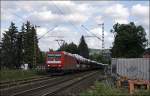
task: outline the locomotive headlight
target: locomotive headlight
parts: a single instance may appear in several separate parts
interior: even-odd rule
[[[59,65],[57,66],[61,67],[61,65]]]

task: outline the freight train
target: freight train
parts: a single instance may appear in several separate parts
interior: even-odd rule
[[[82,71],[95,69],[100,68],[102,69],[106,67],[108,65],[100,63],[99,63],[95,61],[88,59],[85,58],[77,54],[73,54],[63,51],[56,52],[52,51],[53,52],[47,52],[46,57],[46,67],[47,71],[52,72],[63,73]]]

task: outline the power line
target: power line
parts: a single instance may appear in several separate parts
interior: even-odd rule
[[[64,15],[64,12],[54,3],[53,3],[55,7],[60,13],[62,15]],[[75,30],[80,31],[78,28],[79,27],[75,27],[77,26],[68,20],[69,21],[67,22],[73,26]]]
[[[24,21],[27,21],[25,19],[15,13],[12,12],[6,9],[8,11],[12,14]],[[2,39],[1,34],[1,30],[0,32],[0,43]],[[2,7],[1,6],[1,8],[2,8]],[[23,22],[22,21],[22,23],[23,23]]]
[[[12,14],[19,18],[23,21],[25,21],[27,20],[23,18],[17,14],[7,9],[6,10],[8,11]]]
[[[93,35],[93,37],[95,37],[100,40],[103,40],[95,34],[90,31],[83,25],[80,26],[85,29],[85,30]],[[91,37],[92,37],[92,36],[91,35]]]
[[[105,47],[104,42],[104,23],[100,24],[97,24],[102,26],[102,38],[99,37],[95,34],[90,31],[83,25],[80,26],[85,29],[85,30],[93,35],[94,36],[85,36],[88,37],[95,37],[100,40],[102,41],[102,55],[104,55],[104,51]]]
[[[57,25],[55,26],[48,31],[40,37],[39,36],[38,40],[42,38],[51,31],[52,31],[57,27],[59,26]]]

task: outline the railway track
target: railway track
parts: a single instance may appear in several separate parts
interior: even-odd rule
[[[87,78],[92,75],[96,73],[95,71],[89,74],[89,72],[83,73],[77,75],[73,75],[68,77],[68,75],[66,78],[62,78],[58,81],[56,82],[55,80],[55,82],[40,86],[40,87],[35,88],[23,91],[12,95],[13,96],[30,96],[28,95],[33,96],[47,96],[51,95],[52,96],[56,93],[60,91],[59,90],[63,89],[72,85],[73,84],[74,84],[86,78]]]
[[[90,86],[94,86],[92,85],[96,82],[94,81],[103,80],[100,78],[104,76],[103,75],[101,72],[97,72],[99,73],[94,74],[91,76],[85,79],[79,81],[73,84],[72,85],[65,88],[63,88],[60,90],[52,94],[46,96],[80,96],[81,93],[84,92],[90,88],[92,87]]]
[[[1,90],[13,87],[14,86],[25,84],[32,82],[34,82],[47,79],[50,78],[47,74],[46,76],[41,76],[29,78],[18,80],[14,80],[10,81],[0,82],[0,90]]]
[[[70,80],[74,80],[72,82],[75,80],[72,79],[78,78],[78,79],[82,77],[85,77],[83,76],[87,74],[90,72],[82,72],[84,73],[73,74],[62,76],[58,76],[54,78],[50,78],[45,80],[38,81],[33,83],[33,81],[31,84],[27,84],[29,83],[13,88],[9,89],[1,90],[1,96],[30,96],[28,95],[33,96],[37,96],[35,95],[41,96],[43,95],[43,91],[45,95],[45,91],[49,89],[57,89],[55,88],[51,88],[56,86],[54,85],[63,84],[61,83],[69,81],[71,82]]]
[[[87,78],[93,77],[93,75],[97,74],[97,72],[93,72],[93,73],[88,74],[82,77],[75,78],[69,81],[64,82],[55,86],[54,86],[52,91],[48,90],[48,92],[41,95],[39,96],[63,96],[61,95],[68,96],[73,96],[71,95],[69,95],[65,93],[62,92],[65,91],[68,93],[69,92],[65,90],[68,89],[72,87],[74,85],[75,85],[84,80],[86,81]],[[76,95],[72,95],[74,96],[76,96]],[[58,94],[61,93],[63,94]],[[81,85],[80,86],[81,88]]]
[[[34,76],[32,77],[31,77],[23,79],[13,80],[1,81],[0,80],[0,84],[7,84],[12,82],[16,82],[26,80],[31,80],[32,79],[44,77],[45,76]]]

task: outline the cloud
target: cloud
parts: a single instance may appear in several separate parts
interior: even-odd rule
[[[69,43],[73,42],[77,44],[79,43],[79,40],[81,36],[81,34],[76,32],[73,32],[70,28],[66,27],[61,27],[61,26],[56,28],[51,32],[50,32],[42,38],[39,40],[39,44],[41,49],[45,51],[46,49],[48,52],[48,48],[51,48],[56,50],[59,46],[57,42],[54,40],[59,39],[65,40],[65,42]],[[39,34],[37,35],[42,35],[46,33],[48,31],[44,28],[42,28],[38,30]],[[41,34],[40,32],[41,29]]]
[[[137,5],[132,6],[132,10],[131,10],[133,15],[141,17],[148,18],[149,16],[149,7],[148,6],[144,6],[140,4],[135,4]]]
[[[150,33],[149,27],[150,29],[149,24],[149,13],[150,15],[149,10],[149,6],[138,4],[132,6],[131,11],[132,17],[133,15],[136,21],[137,26],[138,25],[142,25],[144,27],[147,34],[146,38],[149,39],[150,39],[150,36],[149,38],[150,35],[149,36]],[[150,43],[150,40],[149,41]]]
[[[48,3],[44,6],[38,3],[36,7],[35,6],[33,3],[33,7],[31,7],[32,3],[31,3],[25,7],[24,5],[24,7],[20,7],[20,8],[23,12],[25,10],[29,12],[28,15],[24,16],[24,18],[31,21],[36,24],[42,23],[44,25],[48,24],[46,23],[57,24],[70,25],[70,23],[73,23],[75,25],[79,25],[87,20],[88,18],[91,14],[90,11],[89,13],[90,8],[88,8],[88,6],[84,4],[78,4],[78,5],[70,1],[65,1],[63,2],[58,1],[54,2],[46,2]],[[39,9],[36,8],[41,8]]]
[[[149,28],[149,7],[148,6],[144,6],[140,4],[135,4],[137,5],[133,5],[131,10],[131,14],[136,18],[137,18],[137,23],[140,24],[144,25],[146,28]]]
[[[48,32],[47,28],[45,27],[41,27],[37,28],[37,34],[39,37],[43,35]]]
[[[59,39],[65,40],[65,42],[69,43],[73,42],[78,45],[80,41],[80,39],[83,34],[77,32],[73,32],[70,28],[64,27],[58,27],[50,33],[48,34],[43,38],[39,40],[39,44],[41,49],[43,50],[47,50],[48,52],[48,48],[51,48],[56,50],[59,46],[57,42],[54,40]],[[85,37],[86,43],[87,43],[89,48],[101,49],[101,45],[102,41],[94,37],[90,37],[90,38]],[[110,48],[110,45],[112,45],[113,39],[113,35],[105,31],[105,48]],[[95,29],[91,29],[90,31],[95,34],[101,38],[101,34],[103,34],[98,30],[102,30],[98,28],[93,28]],[[44,32],[45,29],[43,28],[39,29],[44,31],[43,32],[43,34],[47,32]],[[92,36],[92,34],[90,33],[86,34]]]
[[[4,10],[4,8],[1,8],[1,15],[2,13],[1,18],[2,21],[7,21],[8,20],[9,21],[14,19],[16,17],[10,13],[9,12]]]
[[[0,34],[1,32],[1,39],[0,40],[2,40],[3,36],[3,34],[6,33],[4,32],[9,30],[6,28],[1,28],[0,32],[1,30]]]
[[[146,32],[149,32],[149,9],[148,11],[149,6],[147,6],[140,4],[125,6],[126,4],[114,1],[61,1],[32,1],[28,2],[24,1],[19,1],[19,3],[15,1],[2,1],[2,16],[1,21],[3,26],[8,28],[10,23],[10,21],[15,21],[16,25],[19,25],[19,21],[25,22],[27,20],[31,21],[32,24],[39,24],[37,25],[42,27],[38,28],[37,29],[38,38],[44,34],[55,25],[58,25],[58,27],[54,29],[54,30],[50,32],[43,38],[39,40],[39,44],[41,49],[44,51],[48,51],[48,48],[53,48],[57,49],[59,47],[56,41],[53,40],[58,39],[64,39],[67,43],[73,42],[77,44],[79,43],[81,35],[85,34],[85,30],[81,30],[80,27],[81,24],[88,26],[87,28],[92,30],[89,30],[101,37],[101,33],[100,31],[101,29],[96,25],[103,22],[107,24],[105,30],[105,48],[109,48],[112,44],[113,40],[113,35],[107,31],[112,27],[114,23],[118,22],[119,23],[127,23],[135,19],[136,23],[136,24],[141,25],[141,24],[146,28]],[[100,41],[96,38],[86,38],[87,45],[91,48],[101,48],[101,41]],[[57,37],[47,37],[49,36],[59,36]],[[26,20],[24,20],[20,19],[22,18]],[[17,14],[18,16],[14,15]],[[21,26],[16,26],[19,27]],[[92,34],[87,34],[90,35]]]
[[[73,1],[74,3],[79,4],[85,4],[93,6],[109,6],[111,4],[116,4],[117,1],[95,1],[97,0],[93,1],[88,0],[90,1],[87,0],[87,1],[82,0],[84,1],[80,0],[82,1]]]
[[[114,23],[118,23],[117,22],[122,24],[123,23],[128,23],[128,19],[130,14],[129,15],[129,11],[128,8],[124,7],[122,4],[115,4],[111,6],[107,6],[105,10],[104,11],[105,16],[107,17],[111,17],[112,18]]]
[[[57,21],[60,16],[56,15],[57,14],[52,14],[52,12],[50,11],[43,11],[41,12],[35,11],[31,13],[30,14],[27,18],[27,20],[31,20],[32,22],[41,23],[39,22],[43,23],[47,23],[51,21],[52,22],[54,22],[56,19]]]
[[[100,24],[104,22],[104,17],[102,16],[96,16],[94,19],[94,20],[96,24]]]

